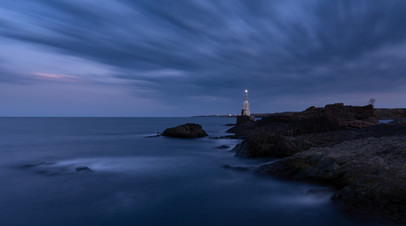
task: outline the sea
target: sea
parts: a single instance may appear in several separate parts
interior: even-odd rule
[[[388,225],[389,223],[352,215],[341,211],[330,199],[334,189],[325,186],[294,181],[284,181],[269,177],[261,177],[248,172],[229,169],[223,166],[256,166],[275,160],[271,159],[243,159],[235,157],[231,149],[240,141],[231,139],[222,138],[230,127],[225,124],[235,123],[233,118],[209,117],[165,118],[25,118],[3,117],[0,122],[0,225],[39,225],[43,226],[116,225],[296,225]],[[189,122],[200,123],[210,136],[197,139],[185,139],[154,136],[166,128]]]

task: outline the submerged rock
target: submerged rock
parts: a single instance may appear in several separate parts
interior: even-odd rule
[[[41,166],[47,166],[55,164],[56,163],[50,162],[40,162],[38,163],[33,163],[25,164],[21,167],[26,168],[31,168]]]
[[[76,168],[76,172],[93,172],[93,170],[88,167],[84,166],[81,166]]]
[[[227,145],[220,145],[222,146],[218,146],[215,148],[220,149],[228,149],[231,147]]]
[[[23,169],[29,170],[37,174],[47,176],[68,175],[72,174],[74,172],[93,172],[93,170],[86,166],[77,166],[77,167],[69,165],[61,165],[54,162],[40,162],[36,163],[30,163],[19,166]]]
[[[229,169],[242,172],[249,172],[255,169],[255,167],[253,166],[235,166],[227,165],[223,165],[223,168],[228,169]]]
[[[156,135],[145,136],[144,138],[154,138],[159,137],[162,135],[158,132],[157,131]]]
[[[203,129],[201,125],[193,123],[188,123],[183,125],[182,125],[171,128],[166,129],[161,135],[164,136],[182,138],[198,138],[208,136],[208,135]]]

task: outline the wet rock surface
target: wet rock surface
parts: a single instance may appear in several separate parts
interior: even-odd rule
[[[198,138],[208,136],[208,135],[203,129],[201,125],[193,123],[188,123],[186,124],[166,129],[161,135],[164,136],[180,138]]]
[[[256,169],[255,173],[262,175],[270,175],[286,179],[295,179],[316,181],[331,184],[335,186],[339,189],[332,197],[333,200],[337,200],[344,203],[343,208],[352,211],[376,215],[399,222],[406,223],[406,137],[402,136],[390,136],[392,137],[372,138],[372,137],[343,142],[332,147],[318,148],[314,148],[277,161],[273,163],[264,165]]]

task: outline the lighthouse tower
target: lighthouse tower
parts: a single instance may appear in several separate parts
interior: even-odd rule
[[[255,117],[254,116],[250,114],[249,104],[248,97],[248,90],[245,90],[245,95],[241,115],[237,116],[236,123],[237,125],[241,124],[248,123],[255,121]]]
[[[241,115],[244,116],[250,116],[249,104],[248,97],[248,90],[245,90],[245,95],[243,105],[242,111]]]

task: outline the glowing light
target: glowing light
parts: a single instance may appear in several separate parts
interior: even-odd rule
[[[249,90],[245,90],[246,94],[248,91]]]

